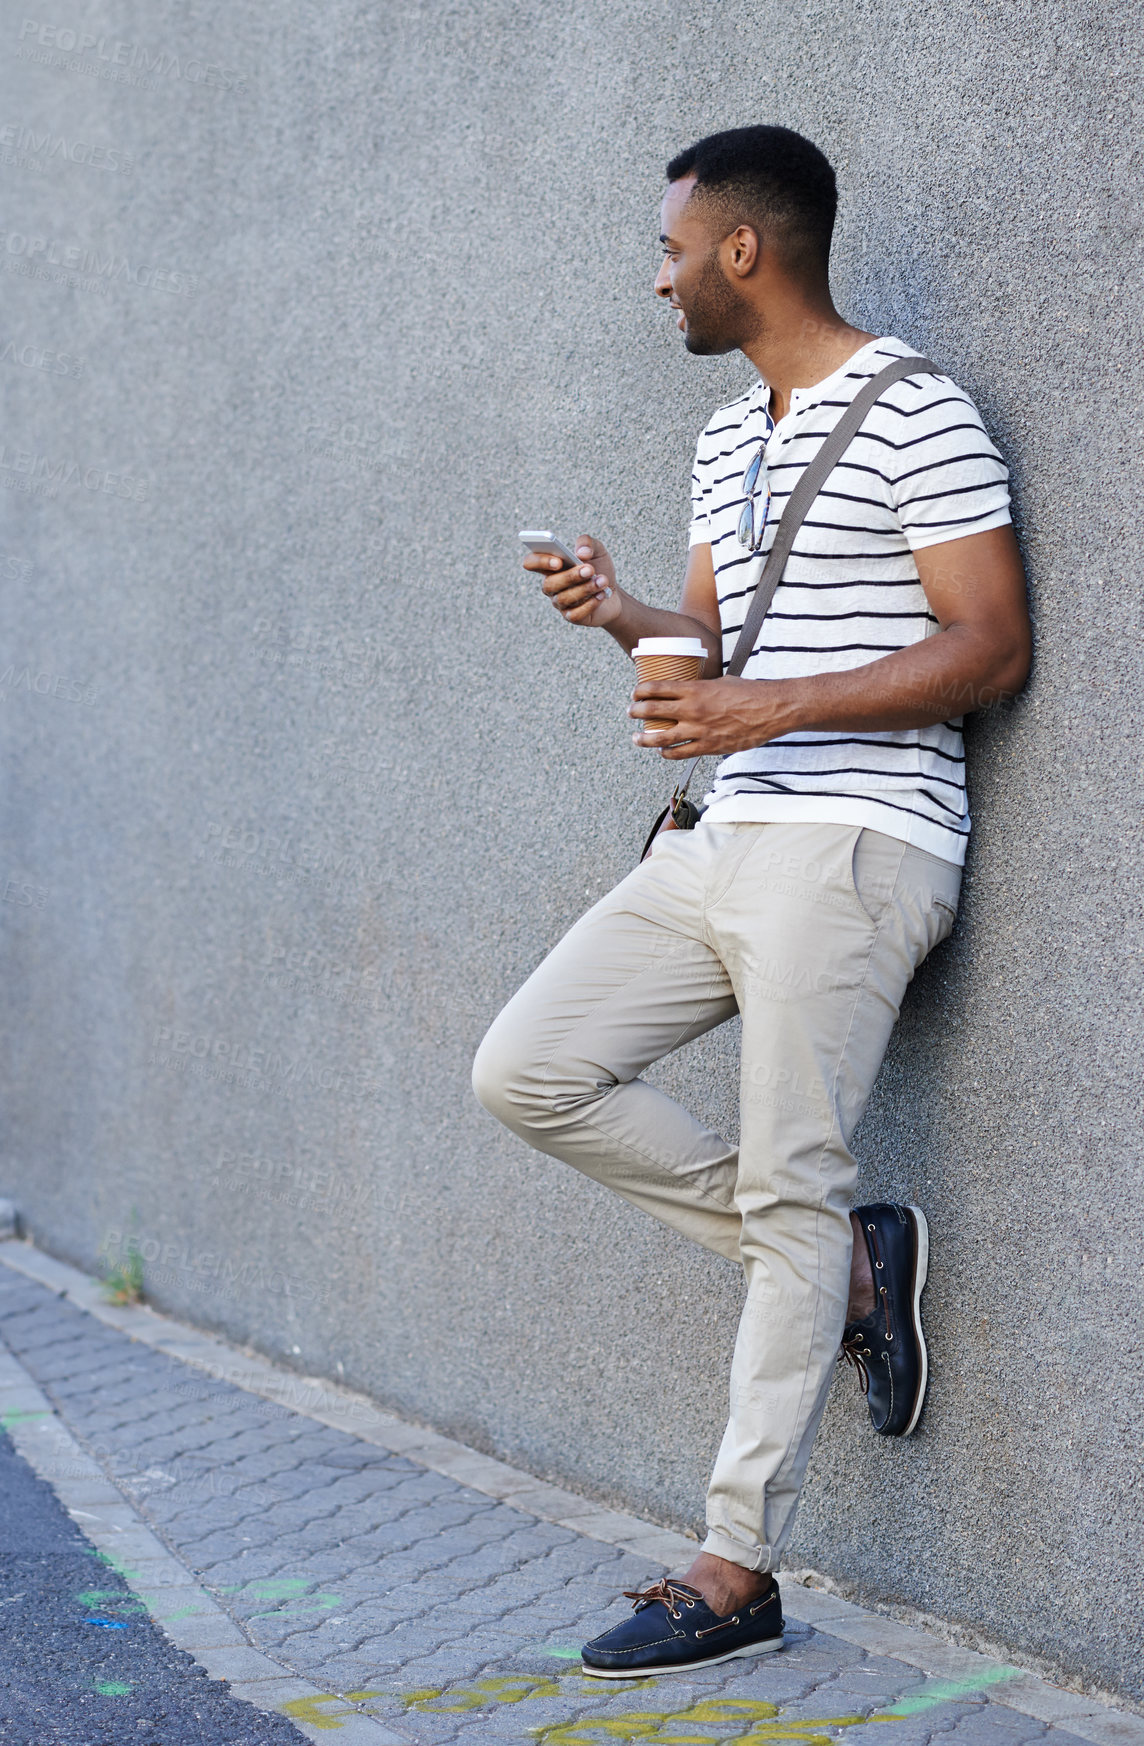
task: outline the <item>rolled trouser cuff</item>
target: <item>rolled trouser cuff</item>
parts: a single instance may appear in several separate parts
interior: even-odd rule
[[[750,1546],[730,1539],[715,1530],[710,1530],[700,1548],[703,1552],[736,1564],[752,1572],[765,1573],[772,1571],[773,1552],[769,1545]]]

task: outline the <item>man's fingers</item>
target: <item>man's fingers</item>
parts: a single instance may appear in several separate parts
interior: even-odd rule
[[[544,593],[552,599],[567,591],[583,587],[591,584],[595,574],[593,566],[589,565],[565,566],[545,577],[542,585]]]
[[[585,606],[594,607],[605,594],[603,587],[593,583],[586,586],[573,588],[554,598],[553,603],[565,616]]]
[[[551,598],[553,603],[564,616],[585,605],[593,608],[611,592],[605,580],[597,575],[590,566],[584,566],[588,571],[588,578],[584,580],[581,569],[568,569],[543,584],[544,592]]]
[[[546,581],[552,576],[563,573],[572,574],[578,566],[565,565],[561,559],[549,554],[530,554],[522,560],[524,569],[540,574]]]
[[[689,680],[652,679],[640,681],[633,689],[632,694],[633,700],[638,701],[661,699],[685,699],[692,694],[692,687],[698,682]]]
[[[573,624],[586,622],[591,619],[600,602],[598,597],[594,596],[575,608],[562,609],[562,615],[566,621]]]
[[[565,564],[560,558],[547,554],[530,554],[522,560],[523,567],[528,571],[539,574],[544,580],[545,592],[550,594],[566,586],[574,579],[589,579],[596,573],[593,564],[573,565]]]
[[[648,681],[636,687],[627,713],[634,718],[671,716],[677,719],[689,706],[687,692],[690,682]],[[669,704],[672,708],[663,708]]]
[[[669,730],[645,731],[633,735],[633,743],[640,747],[657,750],[665,757],[691,757],[697,755],[698,741],[689,737],[689,730],[682,724],[677,724]]]

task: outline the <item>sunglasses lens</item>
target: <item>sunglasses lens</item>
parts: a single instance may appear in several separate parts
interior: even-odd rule
[[[744,477],[743,486],[743,492],[749,496],[756,488],[763,459],[763,451],[761,447],[749,465]]]
[[[749,500],[742,511],[738,527],[738,539],[741,544],[749,548],[754,548],[754,528],[753,505]]]

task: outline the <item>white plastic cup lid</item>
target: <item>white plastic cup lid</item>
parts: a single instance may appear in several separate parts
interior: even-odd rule
[[[688,656],[698,656],[706,659],[707,651],[703,642],[697,638],[673,637],[645,638],[640,640],[632,651],[633,655]]]

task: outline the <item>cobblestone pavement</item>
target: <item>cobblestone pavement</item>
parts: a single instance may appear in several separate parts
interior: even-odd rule
[[[650,1741],[662,1746],[759,1746],[765,1741],[854,1739],[854,1746],[920,1746],[939,1738],[953,1746],[1069,1746],[1078,1739],[1144,1741],[1141,1719],[1108,1710],[1073,1731],[1008,1706],[998,1696],[1016,1672],[981,1659],[977,1676],[943,1680],[800,1620],[797,1585],[788,1584],[788,1645],[781,1655],[729,1663],[699,1676],[604,1684],[581,1675],[577,1647],[627,1608],[620,1594],[662,1574],[662,1565],[535,1516],[364,1440],[206,1374],[105,1325],[45,1287],[0,1266],[0,1333],[67,1427],[165,1544],[241,1626],[244,1642],[277,1664],[282,1684],[264,1703],[289,1715],[313,1738],[360,1737],[354,1711],[382,1723],[368,1737],[440,1745],[534,1741],[539,1746],[603,1746],[604,1742]],[[324,1695],[291,1698],[299,1675]]]

